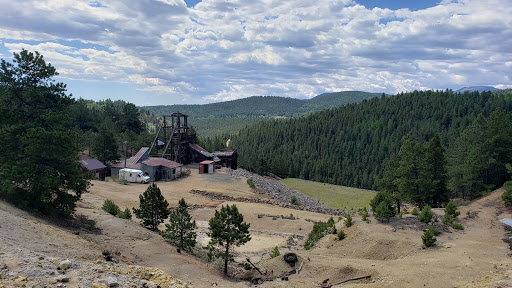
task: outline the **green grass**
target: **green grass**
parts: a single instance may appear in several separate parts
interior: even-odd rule
[[[342,210],[348,210],[352,209],[356,210],[359,208],[370,207],[369,203],[376,193],[375,191],[361,189],[349,187],[333,185],[293,178],[281,179],[281,183],[292,189],[296,190],[302,193],[320,201],[324,206]]]

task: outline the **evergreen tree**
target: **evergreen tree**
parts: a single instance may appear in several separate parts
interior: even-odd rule
[[[388,221],[391,217],[395,216],[395,210],[393,206],[393,199],[390,194],[384,191],[379,191],[373,199],[371,200],[370,205],[372,208],[374,216],[377,220],[381,222]]]
[[[383,173],[383,177],[379,179],[378,184],[379,191],[384,191],[390,194],[394,201],[397,208],[397,212],[400,213],[401,206],[401,202],[405,197],[400,194],[397,183],[399,183],[398,179],[398,175],[397,173],[399,165],[399,159],[397,154],[391,157],[385,166],[385,169]]]
[[[97,134],[94,138],[91,147],[91,154],[97,157],[99,161],[103,162],[107,165],[112,161],[120,159],[120,156],[118,152],[118,146],[115,135],[115,128],[114,124],[110,119],[106,119],[100,126]]]
[[[216,210],[214,217],[209,220],[209,231],[208,235],[211,239],[207,247],[210,249],[209,257],[221,257],[224,261],[224,274],[227,275],[227,263],[233,259],[232,255],[229,253],[230,249],[233,245],[238,246],[242,245],[251,240],[249,229],[250,225],[244,222],[243,215],[240,214],[235,204],[231,205],[233,206],[227,205],[226,207],[222,206],[221,210]],[[224,251],[214,252],[216,246],[221,246]]]
[[[131,103],[125,103],[123,107],[123,110],[121,115],[120,116],[120,122],[122,129],[123,132],[128,131],[138,134],[143,131],[143,125],[139,119],[140,115],[138,108],[133,104]]]
[[[169,220],[169,224],[166,224],[166,230],[160,234],[168,241],[179,247],[178,251],[185,250],[190,251],[195,246],[196,242],[196,238],[197,234],[193,231],[197,229],[196,220],[192,221],[192,218],[187,209],[188,207],[183,197],[179,202],[178,208],[170,213]]]
[[[446,203],[449,199],[449,191],[447,187],[447,171],[446,167],[447,163],[444,153],[444,149],[441,144],[439,135],[435,135],[425,146],[425,169],[426,177],[425,181],[427,190],[427,202],[429,202],[432,207],[440,207],[441,203]]]
[[[425,204],[427,196],[425,192],[426,181],[424,173],[424,152],[420,144],[413,140],[411,135],[409,134],[406,138],[398,154],[399,159],[399,166],[397,169],[397,180],[395,181],[400,195],[402,195],[406,200],[417,204],[421,209]]]
[[[42,55],[22,50],[20,54],[14,53],[14,65],[3,60],[0,64],[0,137],[0,194],[20,207],[39,213],[69,216],[74,212],[76,202],[87,189],[89,182],[85,179],[78,162],[78,144],[75,132],[70,129],[71,123],[68,112],[74,101],[71,97],[65,94],[66,84],[55,82],[52,77],[59,75],[52,65],[45,62]]]
[[[158,230],[158,225],[168,218],[170,213],[167,209],[169,204],[164,198],[160,190],[155,183],[152,183],[146,190],[142,195],[139,195],[140,204],[139,209],[133,208],[133,211],[136,217],[137,218],[142,220],[144,226],[148,227],[153,230]]]

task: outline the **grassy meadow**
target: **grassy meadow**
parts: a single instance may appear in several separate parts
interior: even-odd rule
[[[342,210],[348,210],[362,208],[364,207],[369,208],[369,203],[376,193],[375,191],[342,186],[328,184],[293,178],[282,179],[280,182],[290,188],[298,191],[320,201],[324,206]]]

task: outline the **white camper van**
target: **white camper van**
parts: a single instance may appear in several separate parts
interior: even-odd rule
[[[120,170],[119,171],[119,175],[120,179],[124,179],[128,181],[128,182],[137,183],[148,183],[150,179],[151,178],[143,174],[141,170],[125,168]]]

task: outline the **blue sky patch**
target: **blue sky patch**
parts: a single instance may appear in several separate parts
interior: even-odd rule
[[[105,6],[101,3],[98,1],[91,1],[89,4],[89,6],[94,7],[99,7],[97,8],[103,7],[107,7]]]
[[[372,9],[376,7],[383,8],[387,8],[392,10],[396,10],[404,8],[408,8],[409,10],[414,11],[434,7],[439,4],[440,0],[407,0],[409,1],[401,0],[356,0],[357,3],[363,5],[368,9]]]

